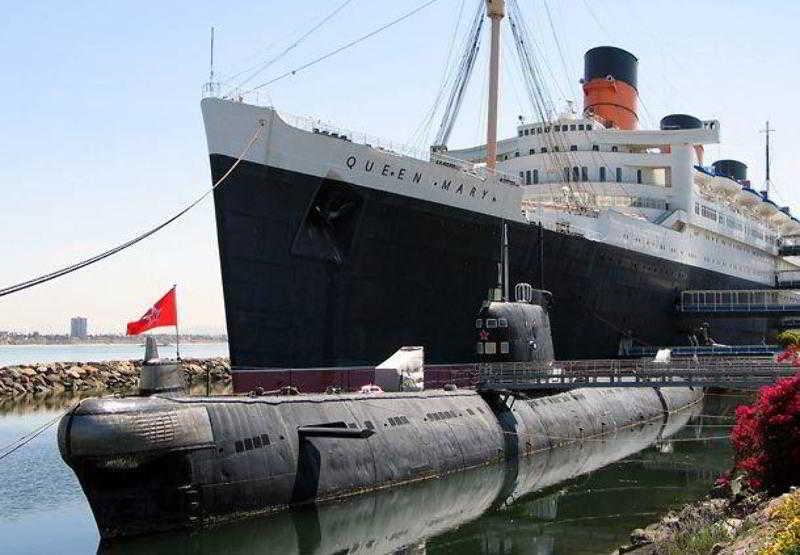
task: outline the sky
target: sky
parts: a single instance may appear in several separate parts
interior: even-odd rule
[[[18,3],[0,19],[0,84],[0,287],[14,284],[105,250],[160,222],[211,187],[207,153],[200,108],[201,86],[208,80],[210,26],[216,28],[215,71],[226,91],[251,74],[230,78],[289,50],[245,85],[260,84],[318,57],[423,4],[424,0],[328,0],[237,2],[76,2],[41,2]],[[747,162],[754,188],[763,182],[763,130],[765,119],[777,130],[772,139],[774,199],[800,214],[800,194],[793,182],[800,160],[791,154],[800,137],[800,111],[794,108],[800,84],[800,43],[795,39],[800,3],[785,1],[718,1],[518,0],[548,68],[559,107],[569,98],[580,102],[583,53],[593,46],[614,44],[638,56],[642,125],[654,128],[667,113],[684,113],[721,121],[722,145],[706,147],[707,159],[734,158]],[[358,131],[424,147],[426,120],[447,66],[453,36],[457,45],[478,0],[437,0],[417,14],[347,50],[258,91],[251,99],[292,114],[320,117]],[[120,332],[176,282],[182,331],[223,332],[225,325],[212,201],[208,199],[185,217],[157,235],[101,263],[30,290],[0,298],[0,330],[66,333],[71,315],[87,316],[91,333]],[[486,52],[483,48],[449,146],[456,147],[480,143],[485,132]],[[507,48],[502,55],[500,137],[513,135],[518,115],[532,115],[515,62]],[[297,46],[288,48],[342,3],[344,7]]]

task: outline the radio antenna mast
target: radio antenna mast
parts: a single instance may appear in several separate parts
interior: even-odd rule
[[[765,193],[768,194],[770,186],[770,134],[776,130],[770,128],[769,121],[767,119],[765,129],[759,131],[766,134],[765,154],[766,162],[766,168]]]
[[[212,25],[211,29],[210,50],[210,75],[209,82],[213,82],[214,80],[214,28]]]
[[[214,81],[214,39],[215,29],[212,25],[211,29],[210,46],[210,69],[209,80],[203,87],[203,96],[215,97],[219,95],[220,84]]]

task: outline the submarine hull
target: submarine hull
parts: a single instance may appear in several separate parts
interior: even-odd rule
[[[280,397],[189,397],[160,395],[149,397],[85,400],[62,419],[59,429],[59,446],[63,459],[76,473],[92,509],[102,538],[138,535],[181,528],[210,525],[303,504],[341,498],[368,491],[439,476],[501,460],[514,460],[580,441],[654,423],[666,426],[668,415],[699,402],[702,391],[681,388],[653,389],[581,389],[537,399],[485,398],[472,391],[430,391],[374,395],[331,395]]]

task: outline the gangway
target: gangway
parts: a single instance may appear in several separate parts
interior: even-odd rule
[[[750,316],[779,314],[784,315],[800,315],[800,291],[776,289],[760,290],[691,290],[682,292],[676,306],[677,311],[684,314],[705,315]]]
[[[749,345],[717,345],[685,346],[664,347],[669,349],[672,357],[715,357],[724,356],[757,357],[772,356],[783,350],[782,346],[777,344],[767,345],[763,344]],[[632,346],[627,349],[625,356],[631,358],[654,357],[660,348],[643,346]]]
[[[751,389],[772,383],[781,378],[792,376],[798,369],[789,363],[775,362],[772,358],[764,357],[745,359],[720,357],[715,359],[673,359],[667,363],[661,363],[646,359],[638,360],[583,360],[556,362],[550,365],[526,363],[486,363],[478,365],[478,390],[486,392],[525,392],[530,393],[543,390],[565,390],[592,387],[685,387],[741,389]]]
[[[800,236],[796,235],[790,236],[783,236],[781,244],[779,248],[779,254],[782,256],[800,256]]]
[[[796,270],[785,270],[783,271],[776,272],[776,287],[780,289],[800,289],[800,271]]]

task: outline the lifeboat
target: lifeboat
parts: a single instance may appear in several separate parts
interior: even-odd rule
[[[763,201],[761,195],[752,189],[744,187],[734,195],[734,202],[742,206],[750,207],[758,204]]]
[[[762,202],[758,205],[755,208],[756,213],[766,218],[770,218],[780,212],[779,207],[771,200],[764,196]]]
[[[780,228],[786,223],[791,221],[791,218],[788,207],[780,208],[778,212],[772,216],[770,220],[772,224]]]
[[[785,226],[785,230],[783,233],[784,236],[789,235],[794,235],[800,233],[800,220],[790,215],[790,222]]]
[[[712,181],[711,186],[712,190],[717,193],[726,196],[733,196],[741,190],[741,185],[732,179],[725,177],[715,176]]]

